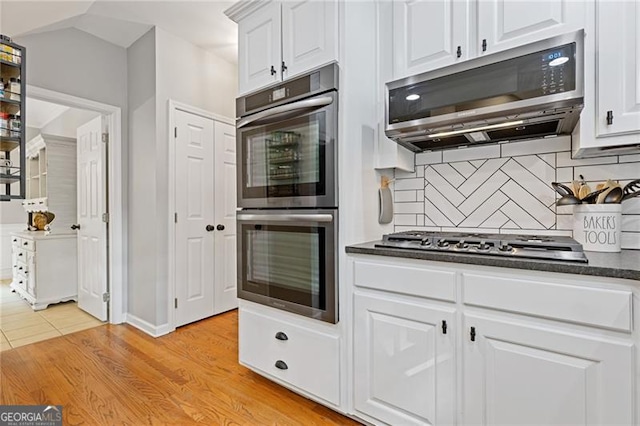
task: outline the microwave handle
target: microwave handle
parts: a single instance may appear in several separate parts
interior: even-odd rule
[[[256,113],[249,117],[237,121],[237,128],[241,128],[260,120],[260,124],[269,124],[278,121],[295,111],[307,109],[317,109],[329,105],[333,102],[333,98],[329,96],[324,96],[324,97],[308,99],[276,107]]]
[[[237,219],[241,221],[254,221],[277,222],[302,222],[329,223],[333,221],[333,216],[330,214],[237,214]]]

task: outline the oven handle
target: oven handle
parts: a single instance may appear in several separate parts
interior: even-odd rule
[[[237,128],[241,128],[246,126],[259,120],[261,120],[260,124],[267,124],[278,121],[290,114],[290,112],[307,109],[317,109],[329,105],[333,102],[333,98],[329,96],[322,97],[298,101],[293,103],[280,106],[256,113],[249,117],[241,119],[237,122]]]
[[[333,222],[333,215],[329,214],[257,214],[237,214],[237,219],[241,221],[254,221],[277,222],[303,222],[328,223]]]

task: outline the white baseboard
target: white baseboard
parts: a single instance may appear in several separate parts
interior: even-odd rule
[[[136,328],[148,334],[153,337],[159,337],[168,334],[174,330],[168,324],[164,324],[156,326],[130,313],[125,314],[125,318],[124,322],[131,325]]]

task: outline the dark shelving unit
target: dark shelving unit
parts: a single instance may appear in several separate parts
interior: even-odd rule
[[[14,130],[8,129],[0,133],[8,133],[9,137],[0,135],[0,158],[12,161],[11,167],[0,164],[0,201],[8,201],[12,199],[24,199],[26,195],[26,161],[25,156],[26,144],[25,137],[26,127],[25,122],[26,112],[25,108],[26,86],[26,48],[10,41],[8,37],[0,35],[0,75],[6,84],[12,78],[20,78],[20,91],[19,100],[10,98],[11,94],[10,90],[5,90],[5,96],[0,98],[0,112],[20,116],[21,124],[18,135]],[[15,192],[11,187],[19,181],[19,190]],[[9,47],[11,52],[4,48]],[[19,154],[18,158],[14,157]]]

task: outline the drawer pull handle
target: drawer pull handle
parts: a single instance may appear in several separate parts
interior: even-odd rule
[[[16,242],[17,242],[17,239],[14,239],[11,241]]]
[[[470,327],[470,339],[471,341],[475,341],[476,336],[476,332],[475,327]]]
[[[443,334],[447,334],[447,324],[446,320],[443,320],[442,323],[442,332]]]
[[[613,123],[613,112],[612,110],[608,110],[606,116],[607,125],[612,125]]]
[[[287,364],[283,361],[281,360],[277,360],[275,364],[275,367],[282,370],[287,370],[288,368]]]
[[[461,46],[457,46],[456,57],[459,58],[462,56],[462,51]]]
[[[275,336],[275,337],[277,340],[286,341],[288,340],[288,336],[283,332],[277,332]]]
[[[23,270],[23,267],[22,266],[17,269],[22,270]]]
[[[18,256],[23,256],[23,253],[19,253]]]
[[[28,245],[28,242],[24,242],[23,245],[26,246]]]

